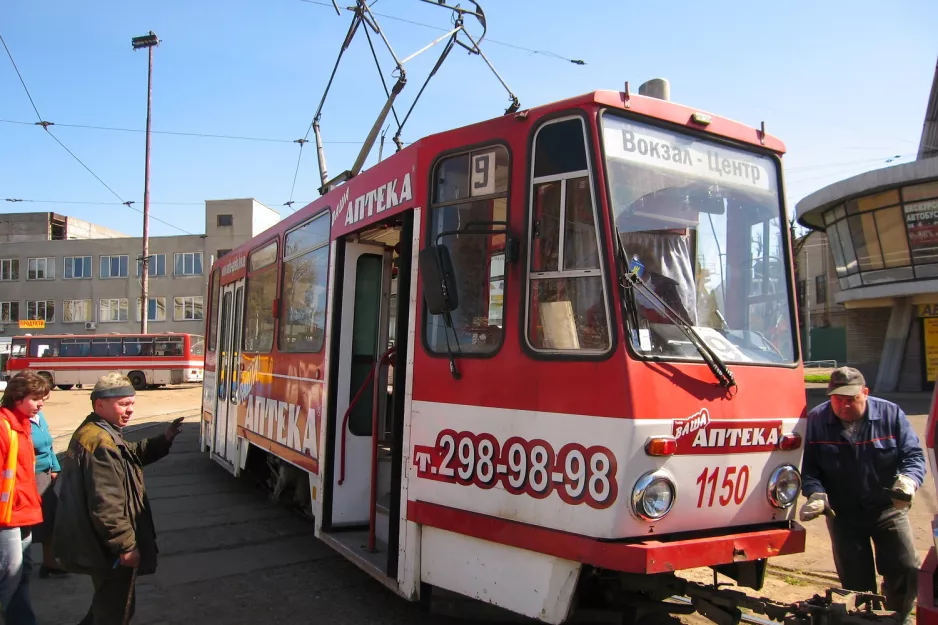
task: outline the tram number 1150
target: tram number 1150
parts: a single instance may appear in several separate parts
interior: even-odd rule
[[[727,467],[705,468],[695,481],[699,488],[697,504],[697,508],[708,507],[713,507],[715,502],[724,507],[728,506],[731,502],[741,506],[747,494],[750,478],[750,470],[748,466],[744,465],[740,467],[731,466]],[[722,475],[722,483],[719,482]],[[717,498],[718,489],[720,494]]]

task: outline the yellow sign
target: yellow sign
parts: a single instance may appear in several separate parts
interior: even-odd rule
[[[45,320],[40,319],[38,320],[19,320],[19,329],[45,329]]]
[[[923,335],[924,355],[926,366],[926,379],[930,382],[934,382],[938,376],[938,318],[927,318],[923,320]]]

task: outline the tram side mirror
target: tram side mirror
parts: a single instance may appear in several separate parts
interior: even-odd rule
[[[458,308],[458,297],[452,261],[447,247],[431,245],[419,252],[418,263],[419,269],[423,276],[424,296],[430,314],[437,315],[452,312]]]

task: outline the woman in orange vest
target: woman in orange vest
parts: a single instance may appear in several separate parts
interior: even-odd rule
[[[32,564],[29,554],[32,526],[42,522],[41,500],[37,489],[35,471],[35,454],[31,437],[31,418],[37,415],[50,391],[50,384],[35,372],[26,370],[10,379],[0,401],[0,494],[0,604],[6,625],[36,625],[36,620],[29,597],[29,580]]]

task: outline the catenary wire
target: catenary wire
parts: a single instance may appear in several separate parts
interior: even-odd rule
[[[17,66],[10,50],[1,34],[0,40],[16,72],[22,86],[37,116],[38,120],[37,125],[41,126],[52,139],[59,145],[76,161],[86,170],[125,206],[142,214],[143,211],[132,206],[132,202],[124,201],[122,197],[108,185],[96,174],[71,150],[57,137],[49,130],[49,123],[44,121],[29,91],[24,79]],[[192,234],[185,230],[158,217],[151,215],[154,220],[176,229],[187,234]]]

